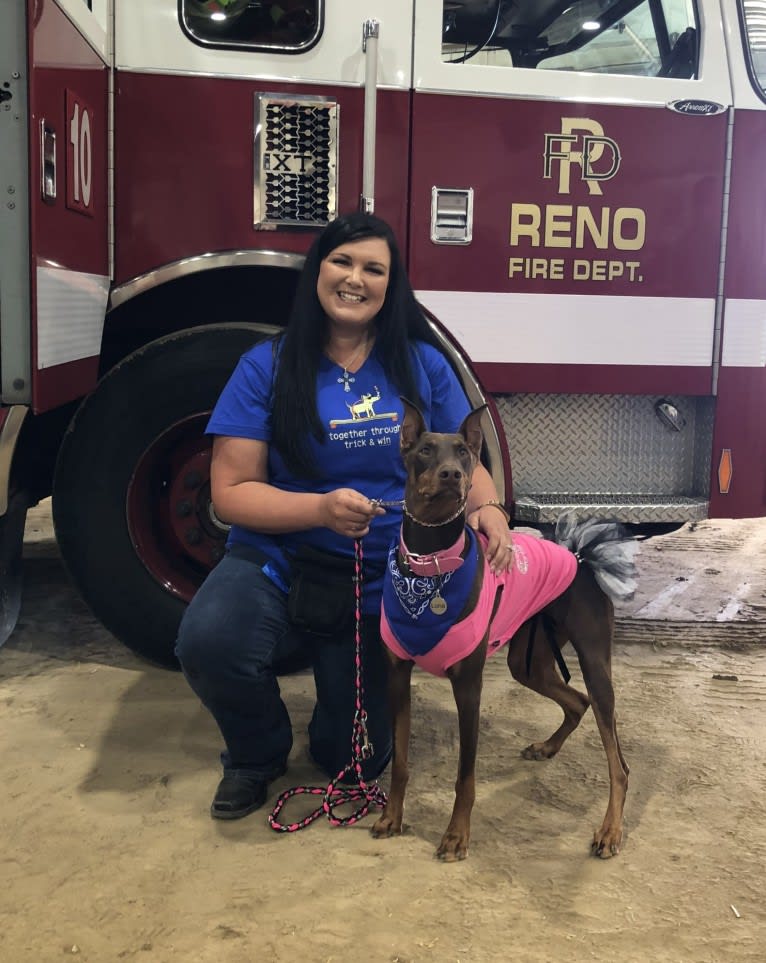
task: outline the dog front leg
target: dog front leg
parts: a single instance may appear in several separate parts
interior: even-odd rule
[[[405,790],[409,779],[408,756],[411,720],[411,676],[414,663],[400,659],[388,652],[389,658],[388,691],[393,729],[393,745],[391,779],[391,785],[384,811],[372,827],[371,832],[376,839],[401,834],[402,828]]]
[[[475,768],[477,753],[483,670],[486,657],[487,641],[486,637],[473,653],[448,670],[457,708],[459,729],[459,759],[453,811],[449,824],[436,851],[436,856],[443,861],[454,861],[466,859],[470,837],[470,820],[475,798]]]

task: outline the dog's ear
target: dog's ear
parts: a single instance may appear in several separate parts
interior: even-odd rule
[[[483,433],[480,422],[482,416],[487,409],[487,405],[484,404],[467,415],[460,427],[459,432],[465,439],[468,446],[474,456],[478,459],[480,458],[483,439]]]
[[[400,450],[403,455],[415,444],[417,440],[426,428],[425,422],[422,414],[416,406],[402,396],[400,399],[404,407],[404,416],[400,431]]]

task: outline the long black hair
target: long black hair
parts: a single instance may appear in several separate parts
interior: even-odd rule
[[[400,394],[422,404],[415,382],[411,357],[410,343],[417,340],[441,347],[416,302],[412,288],[403,266],[395,236],[387,223],[374,215],[358,212],[342,216],[331,222],[315,240],[307,255],[285,331],[279,338],[278,360],[273,392],[272,441],[292,473],[304,477],[317,477],[317,469],[305,446],[307,432],[320,442],[326,441],[326,431],[319,418],[316,401],[316,385],[320,362],[327,338],[328,321],[317,296],[317,283],[321,262],[335,249],[343,244],[369,238],[381,238],[387,242],[391,258],[389,280],[383,305],[374,320],[377,352],[384,368]]]

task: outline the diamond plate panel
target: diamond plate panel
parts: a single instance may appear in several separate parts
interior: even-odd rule
[[[496,396],[511,455],[518,520],[552,522],[563,509],[573,507],[583,514],[608,514],[629,523],[686,521],[707,517],[714,400],[708,397],[664,396],[679,409],[684,426],[677,432],[658,419],[654,407],[660,396],[516,394]]]
[[[281,226],[324,226],[337,215],[337,158],[339,105],[328,98],[295,95],[290,97],[268,94],[257,94],[255,108],[255,152],[254,225],[260,229]]]

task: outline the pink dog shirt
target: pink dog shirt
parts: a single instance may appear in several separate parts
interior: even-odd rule
[[[564,592],[574,579],[578,563],[574,554],[556,543],[538,537],[512,533],[513,563],[511,570],[496,575],[491,572],[485,558],[483,583],[479,599],[473,611],[463,620],[454,624],[437,644],[422,654],[413,654],[408,650],[407,639],[401,628],[401,619],[396,619],[401,638],[396,637],[387,616],[385,603],[381,613],[381,635],[386,645],[401,659],[412,661],[432,675],[444,676],[448,668],[470,654],[484,637],[499,586],[503,585],[500,603],[490,628],[488,655],[493,654],[510,640],[523,623]],[[486,537],[479,534],[484,550],[487,543]],[[408,646],[413,649],[423,648],[421,639],[419,644]],[[417,634],[418,625],[412,621],[413,633]]]

